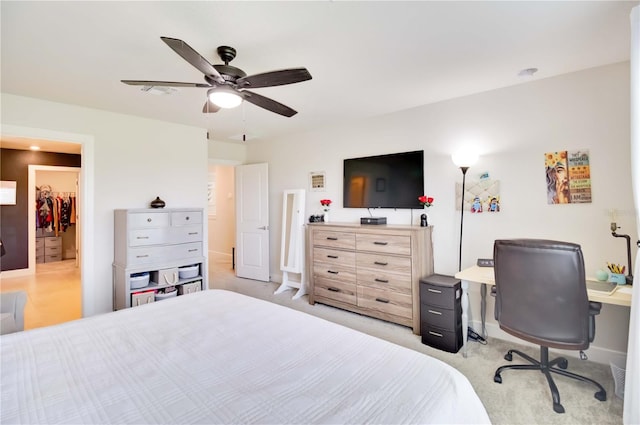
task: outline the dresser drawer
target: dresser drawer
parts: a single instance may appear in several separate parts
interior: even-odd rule
[[[411,256],[411,237],[409,236],[396,235],[366,234],[356,234],[356,249],[359,251],[369,251]]]
[[[56,253],[58,254],[45,254],[44,257],[44,262],[47,263],[53,262],[62,261],[62,257],[61,253]]]
[[[40,248],[44,248],[44,238],[36,238],[36,249]]]
[[[424,309],[424,305],[453,309],[460,305],[462,292],[460,280],[447,276],[437,275],[433,275],[420,280],[420,301]]]
[[[447,330],[453,330],[461,324],[461,310],[459,307],[455,309],[448,309],[427,305],[421,305],[421,322],[425,324]]]
[[[356,284],[356,274],[355,267],[346,265],[336,264],[329,264],[321,262],[314,262],[313,267],[314,278],[317,280],[323,278],[333,280],[338,280],[342,282]]]
[[[407,274],[386,272],[369,269],[357,268],[357,284],[386,290],[391,290],[411,295],[412,286],[411,275]]]
[[[460,327],[454,330],[445,330],[425,323],[421,323],[422,344],[423,343],[435,348],[454,353],[458,352],[462,345],[462,332]]]
[[[344,266],[355,267],[356,261],[356,256],[355,252],[351,251],[344,251],[336,250],[325,248],[316,248],[314,251],[314,257],[313,259],[314,263],[322,263],[328,265],[340,265]]]
[[[170,225],[170,216],[168,212],[159,213],[143,212],[138,213],[130,213],[128,216],[128,224],[130,229],[137,228],[165,227],[167,227]]]
[[[201,225],[196,225],[188,226],[184,225],[186,226],[175,227],[171,229],[171,243],[181,243],[201,241],[203,240],[203,231]]]
[[[132,247],[127,252],[127,264],[132,266],[177,260],[182,259],[186,259],[202,256],[202,244],[199,242],[177,245],[145,247]]]
[[[327,247],[347,249],[355,249],[356,244],[355,239],[356,237],[354,233],[322,230],[315,230],[313,239],[314,245]]]
[[[410,319],[412,319],[412,297],[411,295],[361,286],[357,286],[357,305],[362,308],[365,308]]]
[[[402,273],[411,276],[411,257],[397,257],[385,255],[371,254],[367,253],[357,252],[356,257],[356,265],[359,269],[363,268],[377,270],[384,272]]]
[[[169,228],[159,227],[161,228],[152,228],[132,230],[129,232],[128,239],[128,245],[132,247],[156,245],[164,244],[169,242]]]
[[[44,254],[45,256],[58,255],[62,255],[62,247],[60,246],[45,246],[44,250]]]
[[[314,295],[350,304],[356,305],[356,287],[355,283],[350,283],[328,279],[320,277],[316,277],[314,285]]]
[[[45,248],[50,247],[61,247],[62,245],[62,238],[60,237],[45,237],[44,240],[44,244]]]
[[[171,222],[172,226],[183,226],[197,224],[202,224],[202,211],[179,211],[177,212],[171,212]]]

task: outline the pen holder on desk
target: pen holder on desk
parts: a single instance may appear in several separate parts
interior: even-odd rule
[[[619,285],[623,285],[626,284],[626,278],[624,274],[618,273],[610,273],[609,280],[609,282],[615,283]]]

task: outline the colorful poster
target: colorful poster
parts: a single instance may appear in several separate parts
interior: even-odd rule
[[[563,151],[548,153],[545,154],[545,166],[546,176],[547,198],[548,204],[587,203],[591,203],[591,185],[590,174],[589,155],[587,150],[582,150],[578,151]]]

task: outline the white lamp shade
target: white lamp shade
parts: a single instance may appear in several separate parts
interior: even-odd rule
[[[210,101],[221,108],[234,108],[240,105],[242,101],[241,97],[234,93],[229,91],[217,90],[209,93],[209,97]]]
[[[476,163],[478,159],[478,154],[471,150],[465,150],[452,154],[452,160],[455,165],[459,167],[470,167]]]

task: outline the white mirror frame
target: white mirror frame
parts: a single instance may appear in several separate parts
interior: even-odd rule
[[[285,190],[283,193],[283,212],[281,242],[280,269],[283,273],[282,283],[275,293],[278,294],[290,288],[299,288],[293,298],[296,299],[307,294],[305,270],[305,218],[305,190],[301,189],[294,190]],[[290,280],[289,273],[300,274],[300,279],[298,282]]]

